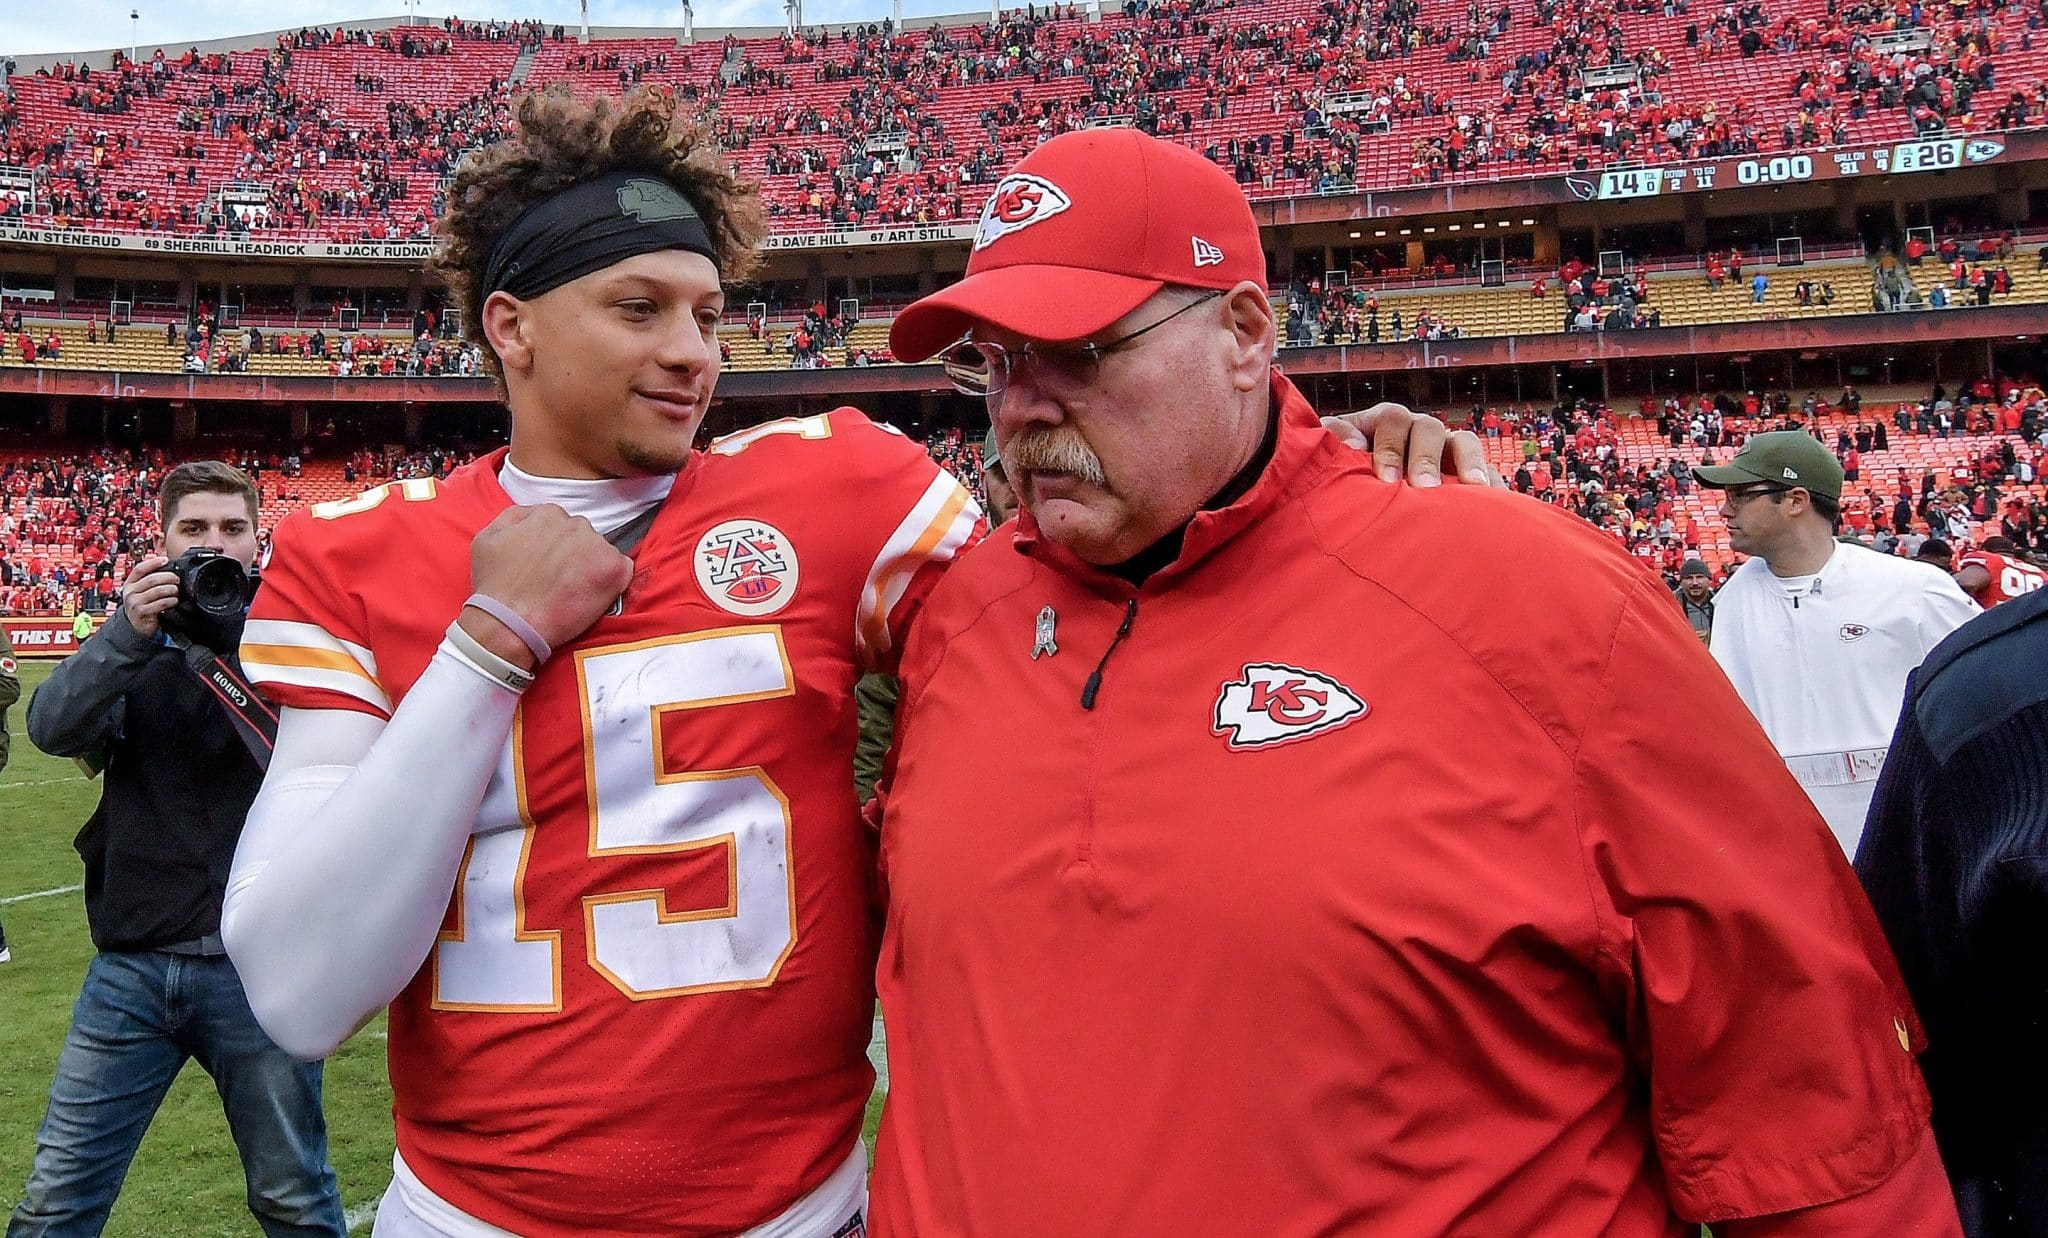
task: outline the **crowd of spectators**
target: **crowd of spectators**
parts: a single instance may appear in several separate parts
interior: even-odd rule
[[[1887,249],[1876,258],[1871,308],[1880,312],[1899,310],[1935,310],[1971,306],[1988,306],[2014,291],[2014,276],[2008,263],[2018,260],[2018,239],[2010,230],[2003,230],[1972,237],[1946,233],[1931,245],[1922,235],[1911,236],[1897,252]],[[2048,245],[2038,251],[2035,270],[2048,269]]]
[[[747,319],[748,336],[759,342],[771,358],[784,357],[789,369],[814,369],[892,364],[895,359],[886,346],[874,348],[854,348],[849,341],[851,333],[860,321],[830,310],[821,302],[809,307],[799,322],[786,330],[778,331],[757,315]],[[721,341],[724,362],[732,360],[729,342]]]
[[[1762,0],[1691,11],[1694,0],[1538,0],[1526,9],[1469,0],[1461,17],[1408,0],[1320,0],[1312,11],[1205,0],[1132,0],[1105,23],[1086,22],[1074,4],[1023,7],[984,23],[907,31],[888,22],[717,44],[718,55],[581,46],[519,86],[496,76],[466,95],[402,73],[410,60],[459,58],[476,41],[534,47],[570,41],[574,32],[526,21],[290,32],[268,51],[117,58],[111,70],[66,63],[36,73],[55,87],[25,104],[11,76],[0,89],[0,163],[45,171],[38,216],[49,222],[226,234],[304,232],[370,241],[424,237],[440,180],[461,152],[504,131],[513,92],[557,75],[619,87],[661,82],[701,109],[745,167],[769,177],[769,212],[793,228],[951,222],[972,217],[981,188],[1037,142],[1086,124],[1130,124],[1201,148],[1255,193],[1318,193],[1359,185],[1364,149],[1407,151],[1408,180],[1496,174],[1498,165],[1580,169],[1615,160],[1665,161],[1848,142],[1867,115],[1903,113],[1920,132],[2029,125],[2048,117],[2048,83],[2003,81],[1996,66],[2008,47],[2030,49],[2040,15],[1997,0],[1960,0],[1931,13],[1868,0],[1786,15]],[[1702,65],[1761,57],[1784,60],[1784,96],[1726,98],[1703,85]],[[294,56],[361,48],[352,90],[386,99],[382,118],[320,95],[326,78],[294,72]],[[212,191],[229,183],[261,186],[264,201],[220,203]],[[137,118],[146,110],[179,130],[168,144]],[[1910,29],[1909,47],[1882,46],[1878,38]],[[0,198],[0,219],[33,205]],[[1588,86],[1588,71],[1617,76],[1616,84]],[[1249,130],[1232,115],[1263,118]]]
[[[2033,490],[2048,472],[2048,396],[2030,380],[1983,377],[1953,392],[1937,385],[1925,397],[1886,409],[1868,408],[1852,386],[1832,402],[1811,391],[1797,403],[1788,391],[1651,400],[1626,413],[1584,398],[1538,410],[1536,406],[1474,409],[1473,426],[1490,439],[1512,441],[1514,489],[1570,511],[1604,530],[1675,583],[1686,560],[1700,557],[1709,516],[1719,501],[1697,501],[1692,466],[1731,456],[1752,433],[1784,429],[1804,430],[1832,448],[1843,464],[1847,484],[1841,506],[1840,534],[1884,552],[1913,557],[1931,539],[1962,547],[1984,536],[2004,534],[2025,552],[2048,555],[2048,511]],[[1865,463],[1875,453],[1887,453],[1896,439],[1945,439],[1965,435],[1990,441],[1975,454],[1959,453],[1946,466],[1886,470]],[[1653,454],[1629,449],[1620,425],[1629,417],[1655,422],[1657,440],[1669,449]]]
[[[1424,297],[1410,296],[1391,302],[1383,311],[1377,291],[1348,283],[1326,284],[1318,278],[1294,281],[1285,292],[1287,312],[1282,343],[1283,347],[1440,340],[1462,338],[1463,329],[1427,305]]]
[[[2048,473],[2048,395],[2032,380],[1982,376],[1952,391],[1937,385],[1922,399],[1870,407],[1852,386],[1831,401],[1812,391],[1796,401],[1790,391],[1669,397],[1622,411],[1592,399],[1471,409],[1471,424],[1511,466],[1513,488],[1586,519],[1675,583],[1685,561],[1700,557],[1718,501],[1700,499],[1690,468],[1731,455],[1750,434],[1774,429],[1803,429],[1833,448],[1845,469],[1840,533],[1884,551],[1913,557],[1931,541],[1959,546],[2002,533],[2024,552],[2048,559],[2048,505],[2038,496]],[[98,450],[0,462],[0,614],[105,608],[133,556],[146,550],[154,527],[154,483],[174,462],[163,451]],[[352,490],[408,477],[442,477],[490,447],[485,441],[434,448],[321,447],[324,474]],[[314,445],[224,452],[256,481],[267,517],[305,500],[303,475]],[[940,427],[923,439],[930,456],[981,496],[980,435]],[[1939,464],[1905,469],[1874,462],[1900,443],[1966,437],[1971,443]],[[1627,421],[1642,428],[1624,436]],[[331,424],[315,440],[332,438]]]
[[[155,482],[170,466],[161,453],[137,453],[100,449],[88,453],[0,463],[0,613],[55,613],[61,609],[102,608],[118,587],[116,571],[148,548],[155,526]]]

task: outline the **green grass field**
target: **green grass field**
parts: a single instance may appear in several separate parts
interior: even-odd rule
[[[15,961],[0,967],[0,1216],[17,1204],[33,1157],[35,1136],[77,988],[92,954],[80,893],[70,892],[0,904],[0,914]],[[210,1081],[197,1067],[187,1065],[140,1149],[105,1234],[120,1238],[164,1235],[195,1238],[258,1233],[245,1207],[241,1169]],[[14,735],[12,760],[0,778],[0,900],[78,885],[83,866],[69,844],[97,801],[97,784],[88,782],[69,761],[40,754],[24,736],[25,703],[9,711],[7,724]],[[366,1234],[368,1207],[388,1184],[393,1146],[380,1019],[328,1061],[325,1093],[333,1160],[346,1206]],[[48,676],[51,663],[22,662],[24,700]],[[871,1138],[880,1108],[879,1092],[869,1105],[868,1130]]]

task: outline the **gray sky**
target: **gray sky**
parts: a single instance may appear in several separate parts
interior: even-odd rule
[[[300,0],[288,5],[261,0],[0,0],[0,55],[84,51],[126,46],[130,39],[130,11],[140,11],[138,38],[142,45],[178,48],[195,41],[232,37],[283,28],[400,14],[403,0]],[[470,0],[456,10],[464,19],[536,19],[573,28],[579,12],[576,0]],[[681,26],[681,0],[591,0],[590,23],[600,26]],[[700,29],[733,26],[767,26],[781,24],[781,0],[695,0],[695,20]],[[804,0],[805,22],[830,23],[875,20],[890,14],[890,0]],[[971,11],[979,8],[970,0],[904,0],[905,16]],[[447,11],[430,6],[422,13],[437,22]]]

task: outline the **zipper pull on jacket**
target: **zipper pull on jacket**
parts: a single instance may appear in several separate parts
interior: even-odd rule
[[[1104,669],[1113,653],[1131,631],[1137,610],[1137,599],[1133,597],[1127,600],[1124,616],[1102,657],[1086,681],[1080,699],[1080,705],[1085,710],[1092,710],[1100,689]]]

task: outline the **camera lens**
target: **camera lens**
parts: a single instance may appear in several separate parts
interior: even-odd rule
[[[243,571],[239,562],[229,557],[223,556],[200,563],[192,570],[190,578],[190,601],[200,612],[215,616],[236,616],[243,610],[246,603]]]

